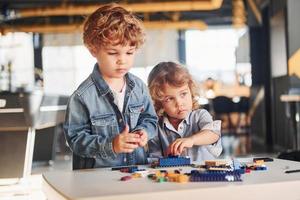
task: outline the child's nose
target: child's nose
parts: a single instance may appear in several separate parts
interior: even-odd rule
[[[118,58],[117,63],[119,65],[123,64],[123,62],[120,58],[119,60]]]
[[[180,99],[177,99],[177,106],[180,107],[184,105],[184,101]]]
[[[126,62],[126,60],[124,56],[120,55],[117,59],[117,64],[125,64]]]

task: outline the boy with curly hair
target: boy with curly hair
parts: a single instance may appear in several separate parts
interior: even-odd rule
[[[151,99],[146,86],[139,78],[128,72],[132,66],[136,51],[144,42],[145,35],[141,21],[131,13],[116,4],[109,4],[98,9],[89,16],[85,22],[83,33],[83,40],[85,45],[93,56],[97,61],[91,74],[77,89],[71,96],[68,105],[66,118],[64,126],[66,139],[73,153],[73,169],[79,169],[105,167],[124,165],[145,164],[147,160],[144,148],[148,140],[154,137],[156,132],[157,119]]]

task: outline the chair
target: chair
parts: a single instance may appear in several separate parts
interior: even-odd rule
[[[249,97],[240,97],[240,101],[236,104],[236,111],[238,114],[238,120],[236,128],[237,128],[237,132],[240,132],[245,134],[249,133],[249,127],[250,127],[249,123],[248,114],[250,107],[250,101]]]
[[[298,120],[297,121],[297,116],[299,116],[300,112],[300,102],[295,100],[283,100],[281,101],[285,102],[286,108],[286,116],[288,119],[293,130],[295,138],[295,145],[294,149],[282,152],[279,153],[278,158],[283,159],[296,161],[300,161],[300,143],[299,145],[300,138],[299,140],[300,134],[300,124]],[[289,95],[300,95],[300,88],[290,88],[288,92]]]
[[[235,126],[235,131],[236,136],[241,137],[240,140],[244,139],[244,146],[240,146],[241,149],[239,150],[244,153],[245,153],[249,152],[251,148],[250,129],[249,108],[250,110],[250,101],[249,97],[247,97],[241,96],[239,102],[236,103],[235,108],[235,112],[237,112],[238,116],[237,122]]]
[[[232,113],[234,109],[234,104],[231,99],[225,96],[218,96],[213,99],[212,100],[212,106],[215,119],[223,120],[222,121],[222,132],[229,135],[233,134],[233,127],[230,115],[231,111]]]

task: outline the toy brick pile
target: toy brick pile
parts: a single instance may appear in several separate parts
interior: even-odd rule
[[[121,177],[120,181],[126,181],[135,178],[140,178],[147,177],[155,182],[176,182],[180,183],[193,182],[207,182],[222,181],[227,182],[238,181],[242,181],[241,175],[245,173],[250,173],[251,170],[268,170],[264,163],[264,159],[254,159],[252,163],[240,163],[237,159],[233,159],[230,165],[228,161],[218,160],[205,161],[205,165],[196,165],[192,164],[189,157],[174,156],[170,156],[165,158],[159,158],[158,161],[152,163],[151,166],[154,169],[148,170],[144,169],[140,169],[136,166],[115,167],[111,170],[119,170],[125,173],[130,173],[130,175],[125,176]],[[156,168],[169,167],[180,167],[182,166],[190,166],[194,169],[187,173],[183,173],[181,169],[171,170],[160,170]]]

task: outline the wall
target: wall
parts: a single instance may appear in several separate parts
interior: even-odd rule
[[[299,13],[300,7],[300,1],[298,0],[288,0],[287,3],[287,7],[288,15],[287,13],[288,24],[288,28],[289,48],[289,73],[290,75],[294,73],[299,77],[300,77],[300,36],[299,38],[300,32],[300,11]]]
[[[74,34],[48,34],[44,35],[43,61],[44,65],[44,88],[46,93],[57,94],[70,95],[78,86],[91,72],[96,61],[82,44],[82,37],[80,33],[76,33]],[[148,73],[154,65],[161,61],[178,60],[178,32],[175,30],[147,30],[146,35],[147,35],[146,42],[137,53],[134,66],[131,73],[135,73],[145,81]]]
[[[0,37],[0,91],[8,91],[9,89],[8,67],[10,64],[12,73],[11,76],[11,91],[15,92],[18,88],[22,87],[26,90],[32,90],[34,81],[34,72],[33,68],[34,66],[33,57],[33,53],[32,34],[22,33],[10,33]]]
[[[288,71],[287,66],[287,46],[286,42],[285,21],[285,17],[284,10],[281,10],[271,17],[271,24],[270,22],[271,28],[270,34],[271,44],[271,67],[272,77],[277,77],[287,75]]]

